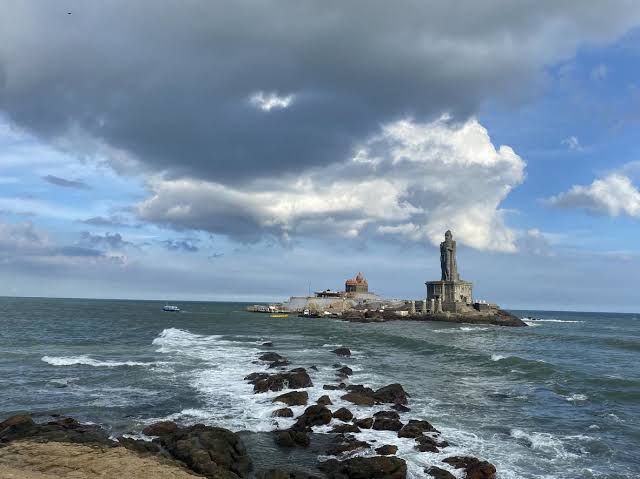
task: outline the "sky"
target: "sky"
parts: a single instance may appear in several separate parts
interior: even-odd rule
[[[343,288],[344,281],[362,270],[372,290],[385,297],[415,299],[426,296],[424,282],[440,278],[438,246],[449,228],[458,242],[458,265],[462,278],[474,282],[474,297],[518,309],[640,312],[640,3],[631,0],[593,1],[351,1],[262,0],[225,2],[192,0],[171,2],[107,0],[103,2],[7,0],[0,21],[0,295],[222,301],[275,301],[314,290]]]

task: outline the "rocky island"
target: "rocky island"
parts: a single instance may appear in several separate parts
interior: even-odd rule
[[[369,285],[363,274],[359,272],[355,278],[346,280],[344,291],[333,291],[329,289],[315,292],[314,296],[293,296],[281,304],[248,306],[247,311],[273,313],[295,313],[301,316],[316,317],[330,317],[353,322],[380,322],[398,320],[425,321],[437,321],[517,327],[528,326],[523,320],[502,309],[496,304],[481,300],[473,300],[473,284],[460,278],[457,263],[457,246],[451,231],[446,231],[444,240],[440,245],[440,256],[441,276],[440,280],[426,282],[426,297],[421,299],[385,299],[369,291]]]

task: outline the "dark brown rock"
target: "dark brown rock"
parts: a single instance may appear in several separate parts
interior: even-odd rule
[[[342,407],[333,413],[333,417],[342,421],[345,422],[351,421],[352,417],[353,419],[353,414],[346,408]]]
[[[254,392],[259,393],[270,391],[280,391],[286,386],[291,389],[297,389],[311,387],[313,386],[311,379],[304,369],[300,368],[301,369],[272,374],[260,373],[256,375],[250,375],[246,377],[254,384]]]
[[[384,445],[375,449],[376,453],[380,454],[381,455],[394,455],[397,453],[398,447],[394,445]]]
[[[443,462],[451,465],[457,469],[465,469],[466,479],[495,479],[496,473],[496,467],[489,462],[480,460],[474,457],[466,456],[452,456],[443,460]]]
[[[339,424],[333,427],[331,431],[333,433],[345,434],[352,433],[358,433],[361,431],[359,427],[353,424],[346,424],[342,423],[344,424]]]
[[[362,406],[372,406],[375,404],[375,400],[370,396],[358,393],[354,393],[350,392],[342,396],[341,398],[354,404]]]
[[[380,411],[375,413],[374,413],[373,417],[375,418],[373,419],[392,419],[399,420],[400,418],[399,414],[397,412],[393,411]]]
[[[63,442],[113,447],[118,444],[111,440],[106,432],[97,425],[82,424],[72,418],[56,415],[49,422],[38,424],[34,423],[30,416],[24,415],[20,415],[11,417],[0,423],[0,443],[6,443],[17,440],[28,439],[34,439],[41,442]]]
[[[354,422],[357,426],[363,429],[371,429],[375,420],[372,418],[363,418],[361,419],[356,419]]]
[[[422,452],[439,452],[439,448],[443,448],[449,446],[448,442],[435,437],[429,436],[419,436],[415,439],[417,444],[415,448]]]
[[[151,436],[160,436],[173,433],[177,431],[178,427],[176,423],[172,421],[163,421],[154,423],[144,428],[142,432],[146,435]]]
[[[317,404],[323,405],[324,406],[331,405],[333,404],[331,400],[328,395],[323,395],[317,400]]]
[[[410,420],[398,433],[398,437],[411,438],[416,438],[420,436],[425,432],[438,432],[428,421],[424,421]]]
[[[400,404],[395,404],[391,406],[391,408],[399,412],[410,412],[411,410],[410,408],[404,405]]]
[[[409,396],[400,384],[394,383],[383,387],[375,391],[373,395],[376,400],[385,403],[399,404],[406,405],[408,401]]]
[[[375,430],[399,431],[403,426],[402,422],[397,419],[390,418],[384,417],[379,417],[374,419],[373,428]]]
[[[4,432],[5,429],[12,428],[13,430],[28,429],[32,427],[34,423],[30,415],[23,414],[21,415],[15,415],[8,418],[0,423],[0,433]]]
[[[334,385],[323,385],[323,389],[326,390],[338,390],[339,388],[338,386]]]
[[[277,361],[286,360],[286,358],[275,352],[265,352],[260,355],[258,359],[262,361],[268,362],[272,362]]]
[[[306,405],[308,401],[308,393],[305,391],[290,391],[292,392],[285,393],[274,398],[271,402],[280,402],[291,406]]]
[[[354,384],[346,387],[347,391],[370,396],[373,396],[375,392],[373,389],[358,384]]]
[[[340,347],[332,351],[339,356],[344,356],[348,357],[351,356],[351,352],[348,348],[344,347]]]
[[[347,366],[343,366],[337,370],[337,372],[347,376],[351,376],[353,374],[353,370]]]
[[[329,479],[406,479],[407,469],[405,461],[399,458],[392,456],[373,456],[371,457],[356,457],[341,461],[333,459],[320,464],[320,469],[327,474]]]
[[[361,449],[370,449],[370,444],[364,441],[355,440],[355,439],[341,441],[341,442],[336,445],[331,447],[327,450],[327,455],[338,456],[342,454],[350,452]]]
[[[434,466],[433,466],[426,469],[425,468],[425,472],[435,479],[457,479],[454,475],[447,471],[441,468]]]
[[[251,469],[251,462],[243,443],[238,435],[226,429],[198,424],[187,428],[180,428],[173,434],[162,436],[158,439],[160,443],[174,458],[183,462],[193,471],[209,477],[218,477],[231,478],[234,474],[240,477],[246,477]]]
[[[297,428],[306,428],[330,423],[332,418],[332,414],[330,410],[324,406],[320,405],[312,405],[307,407],[302,415],[298,417],[296,424]]]
[[[282,368],[285,366],[289,365],[290,363],[288,360],[284,359],[282,360],[277,360],[270,363],[268,367],[271,369],[276,368]]]
[[[275,417],[281,417],[290,418],[294,416],[294,415],[293,411],[289,408],[283,408],[273,411],[272,416]]]

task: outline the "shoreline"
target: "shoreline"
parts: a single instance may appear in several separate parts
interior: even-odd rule
[[[0,468],[29,471],[32,476],[8,475],[0,478],[51,479],[55,477],[79,477],[65,474],[80,473],[88,478],[99,477],[90,471],[108,472],[120,460],[129,475],[118,474],[121,479],[150,477],[138,472],[144,464],[158,471],[155,476],[183,478],[203,476],[213,479],[307,479],[318,478],[341,479],[402,479],[408,476],[407,462],[396,453],[409,447],[417,454],[431,455],[434,464],[413,477],[495,479],[496,470],[492,464],[479,458],[447,452],[451,446],[429,419],[411,415],[410,395],[398,382],[375,389],[349,381],[354,371],[340,361],[352,355],[346,346],[335,349],[335,381],[323,385],[321,397],[311,397],[308,392],[313,385],[315,366],[291,368],[288,359],[274,351],[272,342],[265,342],[255,362],[258,370],[243,379],[253,386],[254,394],[274,393],[272,416],[290,418],[294,423],[290,427],[262,433],[247,431],[233,432],[223,428],[201,424],[185,425],[164,421],[148,425],[142,430],[112,439],[106,428],[93,424],[83,424],[67,416],[43,413],[17,415],[0,422]],[[327,393],[344,403],[354,407],[336,407]],[[304,412],[295,417],[291,407],[304,406]],[[56,476],[42,475],[52,468],[62,471]],[[141,433],[149,440],[132,438]],[[73,457],[72,466],[64,457]]]

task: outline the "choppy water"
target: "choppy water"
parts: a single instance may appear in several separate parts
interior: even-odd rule
[[[238,430],[268,431],[289,425],[292,420],[271,418],[273,394],[255,395],[242,377],[263,367],[254,362],[264,340],[274,341],[275,349],[292,360],[292,367],[317,365],[311,399],[328,393],[337,408],[341,406],[340,391],[323,391],[322,385],[333,381],[336,356],[330,351],[338,345],[350,346],[354,356],[341,361],[355,370],[351,382],[377,387],[399,381],[411,393],[411,412],[404,418],[429,419],[454,446],[441,455],[412,451],[413,441],[397,439],[394,434],[367,430],[358,436],[398,444],[413,477],[422,477],[422,468],[456,452],[473,454],[494,462],[500,478],[640,478],[640,315],[591,313],[519,312],[544,319],[525,329],[397,321],[383,324],[354,324],[327,319],[275,318],[243,312],[244,305],[229,303],[182,303],[185,313],[161,313],[162,303],[139,301],[66,300],[0,298],[0,417],[21,411],[58,411],[112,428],[114,433],[139,432],[143,425],[166,417],[187,423],[204,422]],[[362,410],[359,415],[370,415],[372,410]]]

